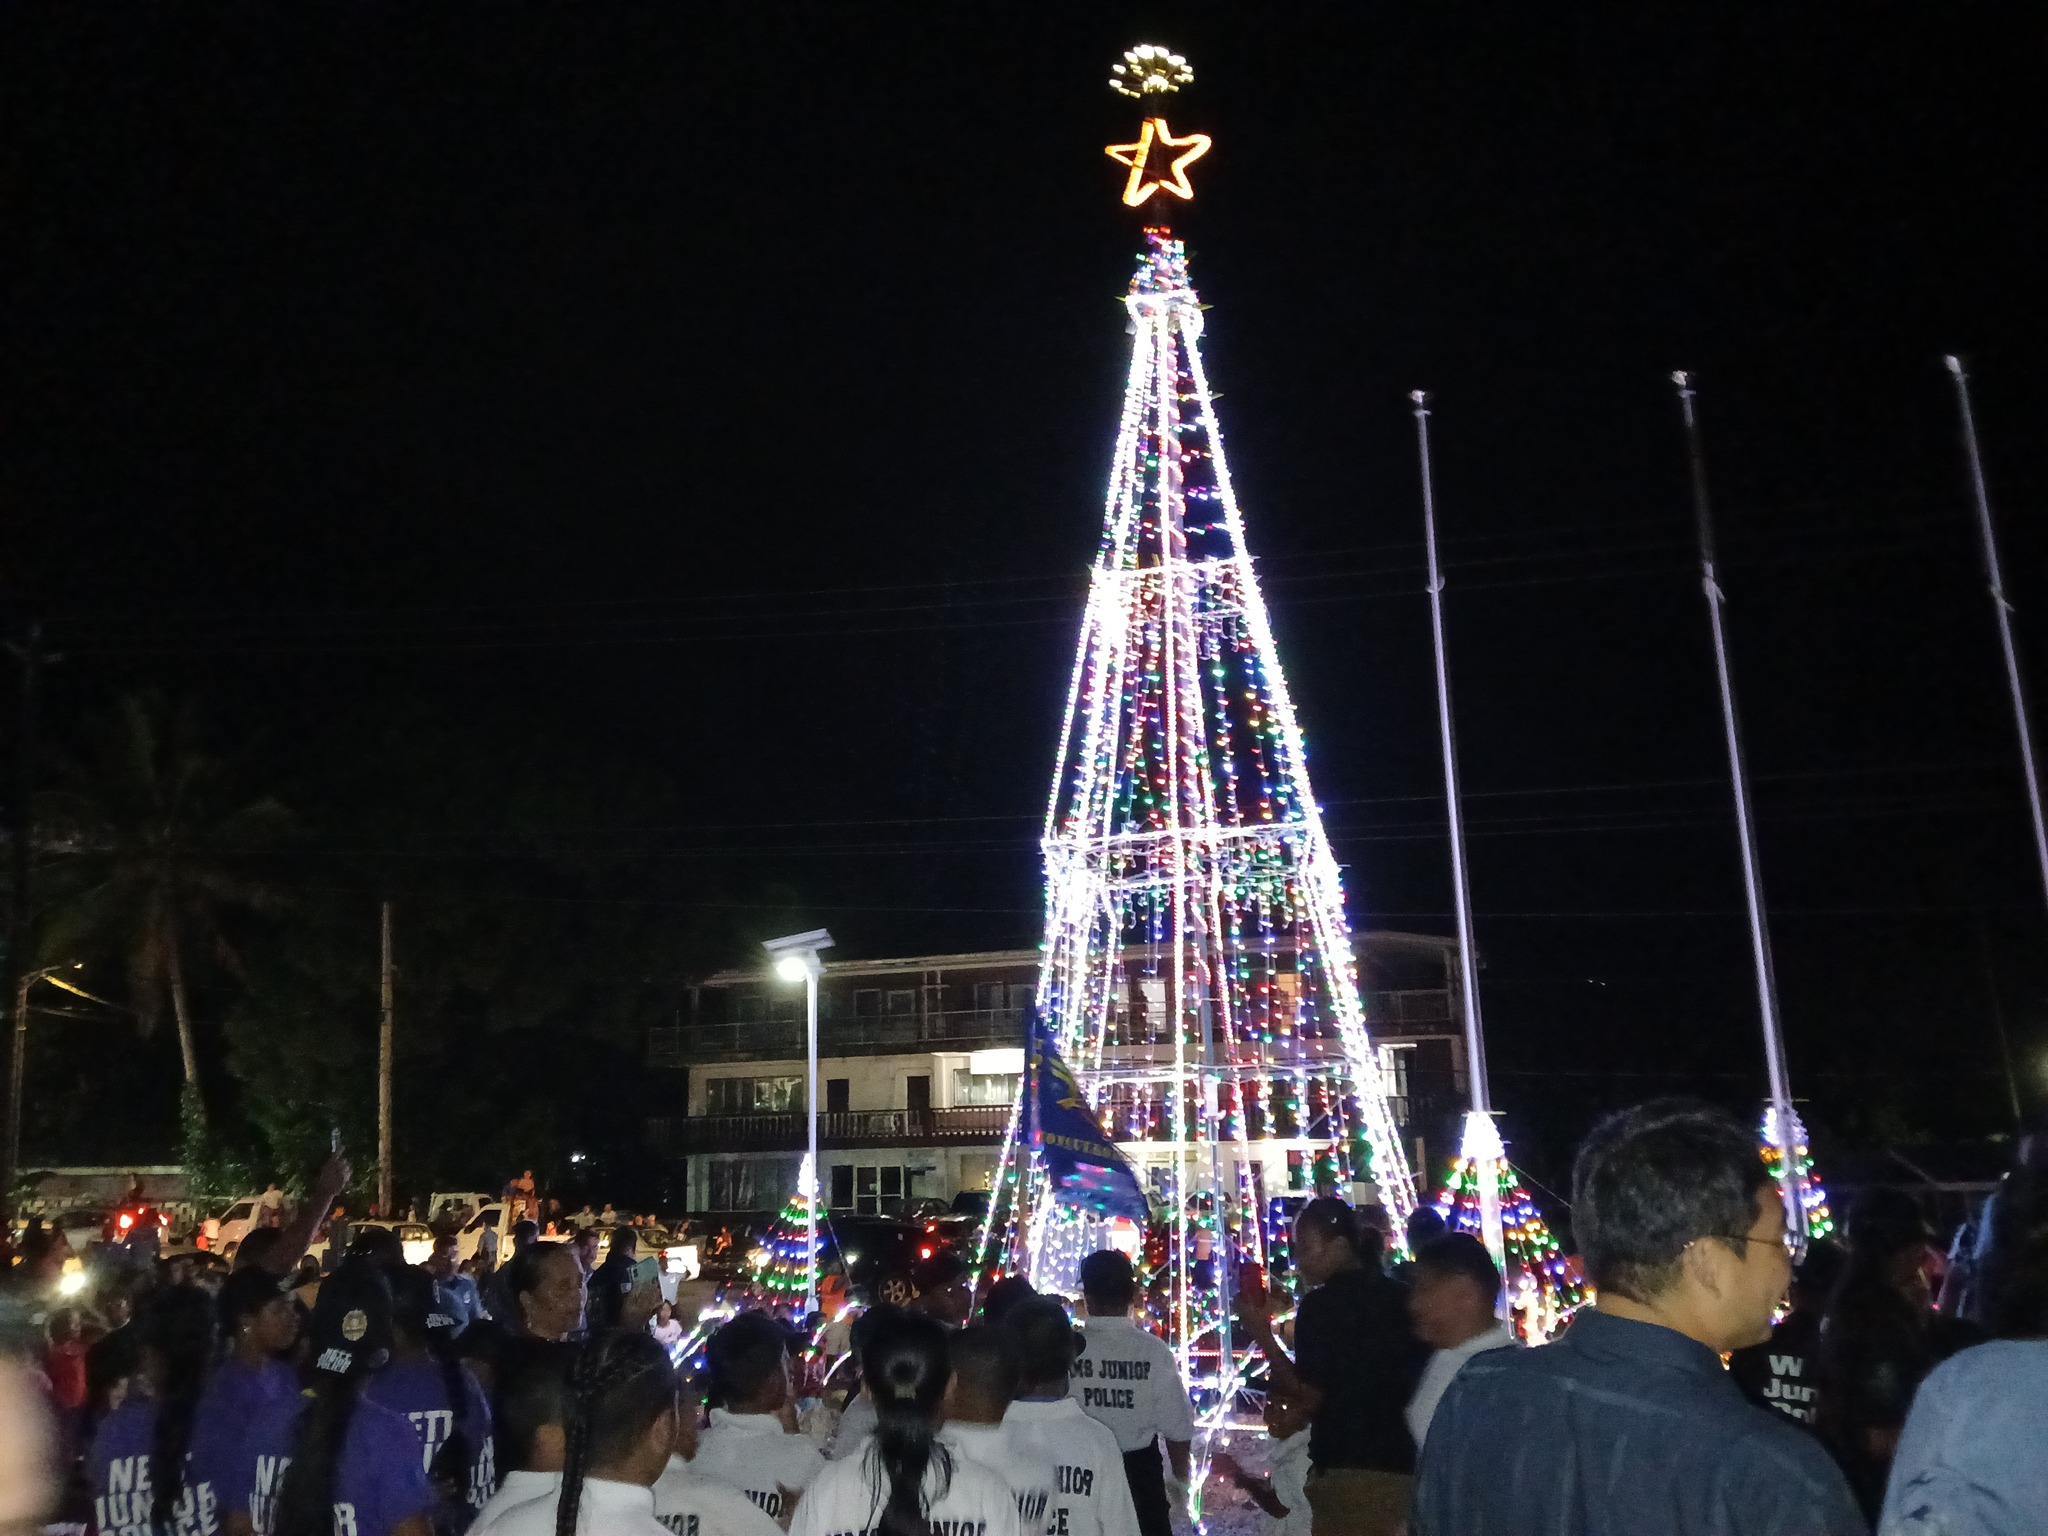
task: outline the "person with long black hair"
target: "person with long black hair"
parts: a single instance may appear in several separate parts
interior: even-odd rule
[[[94,1527],[100,1536],[160,1536],[174,1530],[203,1530],[212,1519],[217,1500],[212,1485],[198,1485],[187,1473],[196,1410],[214,1357],[217,1336],[214,1299],[194,1286],[169,1286],[150,1295],[137,1318],[144,1392],[133,1392],[101,1425],[86,1462],[94,1507]]]
[[[537,1498],[509,1510],[491,1526],[491,1536],[670,1536],[655,1518],[653,1486],[668,1465],[677,1441],[679,1413],[676,1375],[665,1351],[645,1333],[620,1331],[603,1334],[581,1347],[569,1376],[559,1489],[553,1498]]]
[[[419,1439],[422,1464],[440,1504],[435,1525],[444,1532],[461,1532],[490,1496],[496,1484],[490,1408],[479,1385],[456,1355],[457,1319],[442,1307],[442,1295],[432,1274],[422,1267],[401,1267],[394,1280],[394,1347],[391,1362],[372,1377],[362,1397],[407,1419]]]
[[[1026,1536],[1013,1488],[991,1469],[956,1455],[937,1437],[949,1377],[947,1330],[937,1321],[922,1316],[894,1315],[877,1325],[860,1350],[863,1375],[877,1412],[877,1429],[859,1453],[826,1465],[799,1502],[789,1536]]]
[[[262,1407],[252,1422],[224,1505],[229,1536],[432,1536],[433,1500],[411,1424],[362,1397],[365,1386],[388,1361],[392,1342],[392,1297],[388,1281],[372,1262],[351,1255],[323,1283],[310,1320],[304,1390],[297,1396]]]

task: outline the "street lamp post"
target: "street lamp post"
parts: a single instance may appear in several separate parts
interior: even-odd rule
[[[806,989],[807,1025],[807,1087],[808,1153],[805,1163],[810,1187],[801,1189],[806,1205],[806,1280],[804,1313],[807,1317],[817,1308],[818,1278],[817,1208],[819,1200],[818,984],[822,969],[819,952],[835,944],[828,930],[820,928],[763,942],[776,976],[786,982],[804,981]]]
[[[71,962],[24,973],[19,980],[14,1001],[13,1026],[9,1057],[10,1065],[4,1167],[0,1167],[0,1220],[12,1222],[15,1184],[18,1177],[23,1100],[23,1085],[28,1025],[27,1017],[28,995],[35,982],[54,978],[64,971],[82,968],[82,962]]]

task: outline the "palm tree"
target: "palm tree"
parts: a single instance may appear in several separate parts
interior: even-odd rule
[[[241,974],[241,963],[220,921],[229,908],[265,910],[282,904],[278,892],[247,872],[248,856],[270,842],[291,819],[282,805],[268,798],[231,806],[224,763],[202,751],[192,709],[146,694],[125,697],[96,725],[89,755],[37,800],[38,850],[48,859],[41,948],[52,955],[119,954],[128,966],[132,1007],[145,1037],[159,1026],[167,1002],[176,1022],[188,1104],[203,1123],[199,1065],[185,970],[188,951],[195,945],[232,973]]]

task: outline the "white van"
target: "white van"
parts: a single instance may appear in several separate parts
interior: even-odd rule
[[[256,1224],[260,1193],[237,1198],[222,1210],[218,1216],[208,1218],[203,1225],[208,1249],[231,1260],[241,1241]]]

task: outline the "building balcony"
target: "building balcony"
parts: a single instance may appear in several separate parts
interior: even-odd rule
[[[820,1147],[826,1150],[890,1147],[1000,1144],[1008,1129],[1012,1107],[1004,1105],[949,1108],[827,1112],[819,1116]],[[650,1140],[658,1151],[670,1153],[802,1151],[807,1144],[808,1124],[806,1113],[794,1112],[660,1118],[649,1121]]]
[[[1023,1018],[1019,1014],[986,1010],[957,1010],[869,1017],[828,1016],[820,1020],[820,1055],[834,1057],[929,1051],[966,1051],[1023,1044]],[[801,1017],[725,1023],[699,1023],[660,1027],[649,1031],[649,1066],[661,1069],[746,1061],[800,1059],[806,1055],[806,1023]]]

